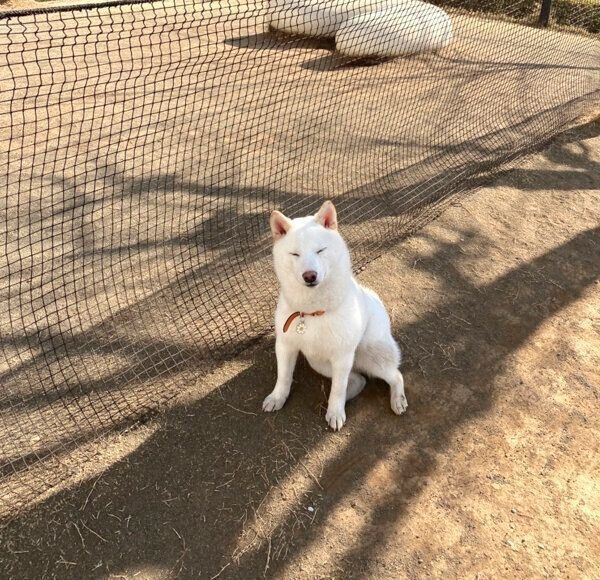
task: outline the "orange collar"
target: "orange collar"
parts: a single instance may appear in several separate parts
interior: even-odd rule
[[[291,314],[286,321],[283,327],[283,333],[287,332],[287,331],[294,320],[298,317],[303,318],[306,316],[321,316],[325,314],[325,310],[319,310],[310,313],[297,311]]]

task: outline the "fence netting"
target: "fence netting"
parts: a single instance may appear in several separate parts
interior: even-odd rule
[[[438,0],[437,8],[410,0],[223,0],[166,0],[153,2],[92,4],[0,11],[0,306],[0,516],[22,507],[66,476],[62,466],[76,447],[152,413],[183,387],[201,380],[211,363],[233,355],[269,329],[277,289],[270,262],[269,212],[276,207],[293,216],[314,212],[326,197],[334,200],[358,270],[387,246],[431,220],[452,198],[473,188],[518,157],[533,150],[598,105],[600,74],[600,5],[594,0],[554,0],[548,27],[537,27],[541,3],[528,0]]]

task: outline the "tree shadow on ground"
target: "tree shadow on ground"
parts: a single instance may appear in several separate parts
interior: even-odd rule
[[[26,397],[18,391],[7,390],[0,399],[0,406],[5,409],[40,413],[38,423],[18,432],[6,445],[1,472],[8,477],[27,472],[35,462],[49,456],[60,457],[71,449],[71,443],[79,445],[129,425],[138,417],[154,413],[158,404],[153,387],[159,381],[175,381],[186,371],[200,372],[207,368],[210,355],[220,358],[249,346],[268,318],[269,305],[262,294],[264,316],[256,308],[254,320],[245,320],[243,329],[236,323],[220,329],[235,335],[235,340],[221,340],[220,345],[200,344],[198,337],[204,337],[201,317],[191,318],[192,314],[208,302],[208,293],[203,281],[217,272],[223,259],[239,259],[242,242],[238,235],[233,246],[214,256],[212,261],[178,275],[171,285],[163,287],[93,327],[80,333],[45,333],[34,327],[30,335],[18,337],[25,344],[44,346],[40,354],[1,375],[4,381],[18,382],[20,373],[29,374],[29,379],[42,387],[27,393]],[[597,135],[600,124],[591,122],[573,132],[563,135],[558,146],[545,153],[553,161],[558,155],[567,166],[552,175],[558,187],[564,180],[566,189],[590,188],[598,169],[582,141],[573,150],[573,142]],[[465,173],[470,164],[465,159],[465,165],[433,185],[429,179],[394,193],[400,198],[405,194],[429,196],[444,189],[447,202],[451,201],[452,186],[460,183],[461,188],[475,188],[490,179],[476,170],[469,178]],[[396,243],[400,234],[406,235],[434,217],[444,206],[438,202],[414,216],[399,214],[405,231],[399,231],[397,219],[382,227],[366,253],[372,256]],[[372,202],[386,216],[394,215],[393,199],[389,205],[381,202],[380,193],[394,191],[394,180],[405,178],[401,171],[369,185],[379,195],[367,196],[359,190],[349,192],[341,198],[340,213],[350,213],[354,203],[366,208]],[[153,329],[167,300],[169,305],[180,304],[189,319],[183,330],[196,338],[188,345],[174,340],[172,332],[153,338]],[[153,178],[127,181],[123,175],[125,189],[135,195],[145,191],[161,194],[176,177],[168,175],[163,181]],[[45,378],[49,368],[63,370],[67,363],[79,365],[77,386],[66,380],[53,390],[45,391]],[[235,213],[228,216],[228,220],[249,227],[255,236],[254,243],[263,239],[264,216]],[[285,199],[290,206],[315,207],[321,200],[313,196],[270,191],[265,194],[269,199]],[[109,374],[87,363],[89,354],[108,360],[117,355],[129,361],[127,366]],[[519,168],[518,172],[524,183],[539,184],[536,171]],[[260,252],[247,255],[243,263],[247,266],[269,251],[264,243]],[[177,186],[189,191],[189,195],[197,194],[198,186],[177,181]],[[205,239],[195,224],[190,235],[192,246],[198,246],[197,236]],[[368,240],[369,224],[361,213],[357,218],[359,224],[364,223],[363,240]],[[222,190],[217,195],[235,199],[235,190]],[[162,242],[176,246],[190,242],[188,238]],[[243,291],[236,297],[241,303],[247,303],[249,294]],[[99,403],[89,406],[86,397],[99,396]],[[436,159],[414,169],[417,175]],[[28,441],[37,433],[37,442],[32,448]],[[84,248],[93,248],[94,244],[88,240]],[[215,224],[207,229],[217,231]],[[102,257],[104,249],[96,249]]]
[[[156,570],[161,574],[210,578],[221,571],[222,578],[277,576],[293,556],[301,554],[326,526],[328,518],[350,493],[362,486],[377,460],[396,447],[406,452],[393,476],[395,481],[355,543],[349,545],[340,566],[343,578],[367,572],[370,552],[399,524],[427,478],[435,476],[436,454],[444,450],[458,427],[494,409],[494,377],[501,371],[506,360],[544,321],[579,298],[585,289],[599,278],[600,266],[594,257],[600,240],[600,229],[592,229],[484,286],[476,288],[458,272],[465,245],[436,241],[434,254],[419,261],[417,267],[443,276],[451,298],[417,321],[394,329],[409,354],[405,371],[410,406],[407,415],[398,419],[389,410],[385,389],[372,385],[350,408],[348,434],[327,433],[324,422],[324,397],[319,388],[321,380],[304,365],[297,374],[296,387],[285,409],[274,415],[259,414],[260,402],[274,382],[276,373],[271,341],[266,341],[246,370],[200,400],[167,413],[158,432],[123,460],[74,490],[64,491],[16,518],[1,532],[7,557],[3,563],[7,577],[41,577],[45,574],[78,578]],[[280,493],[289,493],[284,484],[297,472],[306,472],[309,484],[280,508],[280,515],[262,514],[271,524],[260,527],[262,510]],[[312,473],[306,465],[322,445],[338,441],[340,451],[324,464],[323,473]],[[457,380],[468,390],[468,396],[459,403],[452,394]],[[467,231],[463,237],[480,246],[482,240]],[[417,372],[424,364],[435,383]],[[527,300],[513,301],[516,286]],[[239,539],[251,533],[253,539],[245,544]],[[422,346],[428,346],[425,361],[420,356]],[[372,417],[376,415],[379,429],[372,429]],[[306,506],[316,506],[316,515],[306,511]]]

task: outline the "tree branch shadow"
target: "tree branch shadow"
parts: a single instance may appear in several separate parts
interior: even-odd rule
[[[158,242],[153,247],[173,246],[174,250],[208,256],[163,286],[99,322],[78,332],[35,325],[22,335],[16,334],[11,345],[37,354],[0,374],[7,388],[0,399],[0,408],[12,415],[5,424],[6,441],[0,466],[9,477],[27,470],[31,461],[62,453],[68,448],[120,428],[174,396],[176,389],[164,390],[159,402],[153,393],[158,380],[164,385],[174,383],[184,372],[201,373],[215,357],[220,360],[247,347],[268,328],[276,283],[269,268],[269,283],[252,288],[248,285],[248,271],[260,267],[269,254],[266,213],[240,213],[235,202],[238,196],[254,196],[258,203],[269,200],[286,210],[300,207],[316,210],[321,197],[273,190],[239,191],[233,188],[220,188],[212,195],[232,201],[222,207],[220,217],[208,216],[186,234]],[[351,215],[349,243],[357,246],[355,260],[358,268],[438,215],[461,192],[470,191],[489,181],[496,167],[497,153],[486,163],[472,164],[474,152],[485,158],[486,145],[468,142],[451,152],[462,163],[454,170],[437,176],[438,159],[447,159],[449,151],[439,150],[416,165],[389,174],[364,187],[373,194],[367,196],[363,188],[347,192],[340,197],[339,213]],[[574,170],[556,171],[557,184],[564,174],[571,190],[592,185],[597,168],[581,142],[579,153],[568,152],[570,143],[597,134],[599,125],[593,120],[572,133],[561,136],[561,151]],[[230,295],[229,310],[234,313],[247,311],[248,300],[261,304],[242,319],[232,316],[213,330],[202,323],[203,316],[193,317],[193,312],[203,312],[214,301],[222,301],[221,286],[210,283],[222,279],[222,262],[238,262],[240,292]],[[192,197],[207,187],[183,181],[172,175],[128,178],[115,167],[103,170],[122,185],[121,196],[164,195],[176,187]],[[105,261],[105,257],[144,251],[140,244],[117,249],[96,248],[95,238],[83,235],[81,245],[72,258]],[[152,339],[167,311],[181,335],[178,340],[174,330]],[[39,414],[39,420],[18,426],[14,421],[26,411]],[[108,374],[105,368],[114,358],[129,361]],[[534,170],[525,182],[533,189],[541,186]],[[369,222],[374,218],[384,219],[374,234]],[[222,231],[221,222],[236,224],[235,231]],[[526,134],[530,124],[526,123],[520,128],[511,130]],[[44,388],[49,379],[56,385],[52,391]],[[410,205],[415,198],[420,201],[413,210]],[[354,210],[359,204],[363,211],[358,215]],[[34,436],[38,442],[32,447],[29,442]],[[496,140],[496,131],[488,139]]]
[[[600,241],[599,227],[579,234],[571,240],[482,287],[474,287],[453,268],[442,271],[458,300],[449,299],[421,320],[395,328],[409,355],[405,371],[410,407],[409,414],[399,419],[389,411],[384,389],[371,388],[349,410],[359,425],[337,455],[325,464],[324,472],[284,508],[276,523],[240,553],[239,537],[248,531],[261,507],[296,470],[302,470],[314,452],[330,438],[342,436],[326,433],[317,376],[304,366],[297,375],[297,386],[284,410],[275,415],[259,414],[260,402],[277,373],[270,340],[258,351],[252,365],[220,388],[196,402],[167,412],[163,428],[129,456],[102,473],[101,483],[87,482],[77,489],[61,493],[6,524],[1,540],[14,554],[5,564],[8,575],[26,576],[32,555],[51,569],[60,558],[77,564],[64,569],[63,577],[82,577],[100,563],[103,573],[120,573],[146,569],[170,570],[181,564],[186,576],[197,574],[209,578],[227,565],[221,577],[261,577],[271,549],[269,574],[276,577],[293,557],[309,547],[334,511],[352,491],[363,485],[376,462],[394,447],[408,450],[395,473],[393,490],[382,498],[381,510],[371,514],[371,526],[348,549],[341,564],[344,575],[351,577],[366,571],[368,557],[394,525],[398,525],[428,477],[435,477],[435,456],[446,448],[454,431],[475,418],[494,411],[494,379],[507,359],[543,322],[573,302],[600,276],[600,266],[593,257]],[[426,271],[461,261],[462,249],[455,244],[437,242],[434,256],[417,264]],[[418,342],[439,345],[426,365],[436,380],[435,386],[418,374]],[[529,285],[538,305],[511,300],[514,285]],[[459,378],[470,394],[465,402],[459,404],[452,396],[453,383]],[[359,418],[366,413],[376,414],[380,427],[375,430]],[[460,372],[449,369],[446,349],[451,347]],[[306,520],[306,505],[319,505],[316,517]],[[469,327],[450,316],[460,309]],[[13,552],[27,548],[27,558]],[[470,243],[482,245],[479,238],[473,235]],[[394,505],[393,518],[384,506]],[[85,550],[76,528],[83,533]],[[185,539],[185,552],[178,537]]]

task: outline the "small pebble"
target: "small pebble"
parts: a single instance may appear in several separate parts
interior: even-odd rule
[[[314,508],[312,506],[308,506],[307,509],[310,512],[314,512]]]

